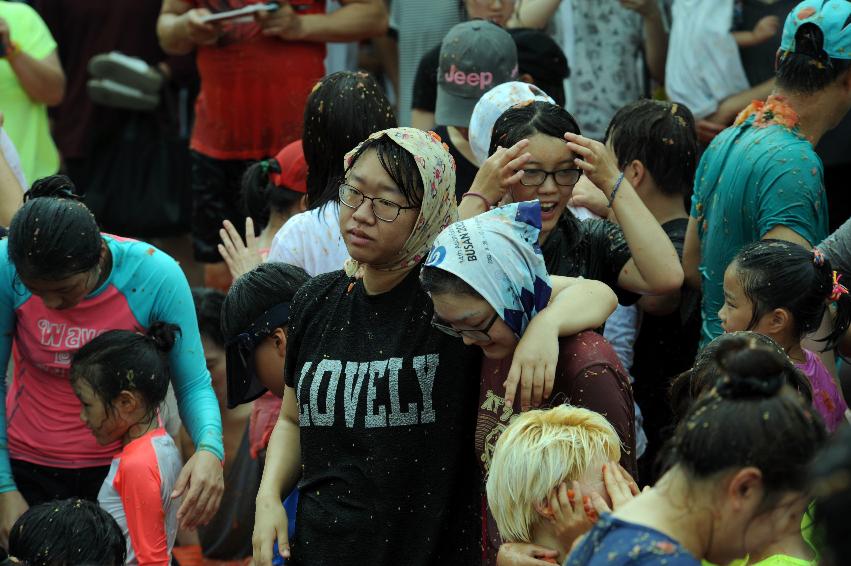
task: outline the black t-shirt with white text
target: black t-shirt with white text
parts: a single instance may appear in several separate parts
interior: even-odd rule
[[[566,209],[555,227],[541,247],[549,274],[570,277],[580,277],[600,281],[611,287],[617,295],[620,304],[627,306],[634,304],[638,299],[638,295],[620,287],[618,280],[622,269],[632,256],[621,227],[607,220],[594,218],[581,221]]]
[[[321,275],[307,282],[292,301],[288,335],[285,382],[297,392],[303,474],[301,478],[295,536],[292,542],[292,565],[470,565],[481,559],[479,489],[481,475],[473,451],[476,422],[481,352],[432,328],[433,305],[418,281],[419,269],[414,270],[390,292],[374,296],[367,295],[362,284],[339,271]]]

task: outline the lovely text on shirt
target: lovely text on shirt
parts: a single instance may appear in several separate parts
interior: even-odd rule
[[[432,392],[440,354],[414,356],[411,360],[396,358],[366,362],[359,362],[324,359],[318,362],[314,368],[314,362],[307,362],[302,367],[298,383],[298,400],[300,408],[299,426],[335,426],[337,415],[335,411],[338,392],[342,388],[345,424],[349,429],[361,424],[368,428],[434,423],[436,419],[432,401]],[[417,379],[419,395],[416,402],[408,402],[404,408],[400,402],[399,375],[404,369],[413,369]],[[389,392],[389,406],[377,402],[377,397],[386,397]],[[324,399],[319,399],[323,383],[327,383]],[[306,378],[313,369],[312,379]]]

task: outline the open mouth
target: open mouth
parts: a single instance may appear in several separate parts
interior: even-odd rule
[[[541,210],[543,214],[547,214],[552,212],[556,209],[557,203],[543,203],[542,201],[541,206]]]

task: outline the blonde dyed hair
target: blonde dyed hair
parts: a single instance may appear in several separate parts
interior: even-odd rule
[[[521,414],[504,430],[496,444],[490,466],[486,489],[489,506],[503,540],[507,542],[531,542],[532,528],[540,518],[534,503],[544,502],[555,487],[566,481],[579,480],[595,462],[620,460],[620,440],[613,426],[600,414],[589,410],[567,405],[562,405],[548,410],[534,410]]]

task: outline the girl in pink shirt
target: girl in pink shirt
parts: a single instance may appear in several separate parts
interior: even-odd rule
[[[165,398],[170,375],[167,355],[174,345],[180,329],[175,325],[155,321],[145,334],[126,330],[113,330],[100,335],[78,350],[72,361],[71,378],[72,386],[82,405],[80,417],[100,445],[121,441],[122,449],[113,459],[107,476],[98,495],[98,503],[117,520],[127,541],[127,565],[169,565],[177,528],[177,509],[179,501],[171,498],[182,464],[178,449],[158,420],[157,409]]]
[[[808,250],[796,244],[778,240],[763,240],[744,246],[725,271],[723,284],[724,304],[718,314],[725,332],[751,330],[771,337],[783,348],[795,364],[809,379],[813,390],[813,406],[821,415],[828,430],[833,433],[849,415],[848,407],[834,378],[816,353],[804,348],[802,342],[804,337],[817,331],[828,308],[833,318],[831,333],[826,337],[820,337],[826,344],[825,350],[832,349],[851,322],[851,301],[846,287],[841,284],[841,275],[832,270],[829,260],[818,250]]]

